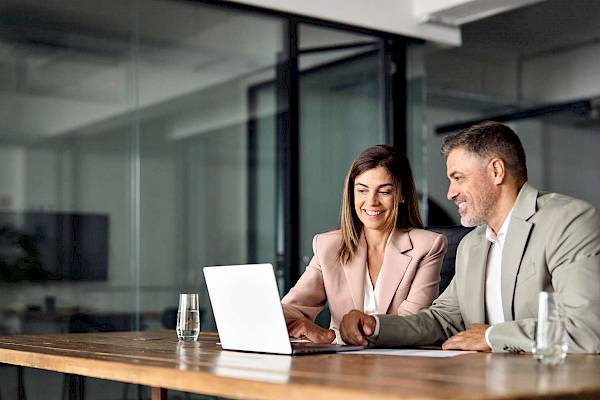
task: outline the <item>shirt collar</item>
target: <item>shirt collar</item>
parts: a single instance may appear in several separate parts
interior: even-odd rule
[[[514,207],[512,208],[508,214],[505,219],[497,235],[493,231],[489,226],[490,225],[486,226],[486,239],[492,243],[496,243],[496,242],[502,246],[504,244],[506,233],[508,229]]]

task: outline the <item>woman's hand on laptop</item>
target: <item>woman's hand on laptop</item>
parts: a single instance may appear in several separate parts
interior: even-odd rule
[[[325,329],[306,318],[294,320],[288,323],[287,327],[289,336],[298,339],[307,339],[314,343],[324,343],[328,344],[333,342],[335,340],[336,336],[334,331],[330,329]]]

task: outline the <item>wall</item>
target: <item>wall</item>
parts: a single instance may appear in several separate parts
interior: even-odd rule
[[[552,102],[557,102],[599,96],[600,94],[600,42],[563,49],[523,58],[521,62],[522,67],[522,87],[524,98]]]
[[[592,203],[595,207],[600,208],[600,165],[598,161],[598,149],[600,149],[600,138],[598,126],[590,128],[555,125],[544,125],[544,135],[548,135],[548,147],[545,156],[548,161],[545,165],[547,169],[547,184],[548,190],[554,190],[581,198]]]
[[[515,101],[519,95],[519,79],[518,60],[514,55],[500,54],[481,54],[459,48],[449,51],[435,49],[430,47],[426,57],[427,83],[429,89],[433,88],[437,90],[456,91],[464,95],[470,95],[476,100],[483,97],[490,96],[500,100]]]
[[[427,76],[430,101],[427,110],[429,165],[428,185],[431,196],[455,216],[456,212],[452,204],[445,199],[447,187],[444,160],[438,157],[441,137],[433,133],[436,126],[506,112],[520,104],[544,104],[600,96],[600,45],[592,43],[585,45],[525,57],[478,54],[465,50],[430,53],[427,58]],[[532,118],[508,123],[519,135],[526,150],[530,183],[542,190],[560,192],[584,199],[600,208],[600,166],[597,161],[597,151],[600,147],[599,123],[589,116],[576,117],[567,113],[559,113],[552,118]]]
[[[438,135],[434,133],[434,128],[438,125],[451,121],[471,118],[474,114],[463,111],[458,111],[445,108],[439,108],[428,106],[425,113],[428,136],[427,142],[428,164],[428,168],[427,183],[429,196],[451,216],[455,218],[458,224],[456,208],[453,203],[447,200],[448,180],[446,176],[446,169],[445,160],[440,154],[442,136]]]

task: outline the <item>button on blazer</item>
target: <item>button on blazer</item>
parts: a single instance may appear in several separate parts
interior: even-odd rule
[[[343,236],[339,230],[316,235],[313,239],[313,258],[296,284],[282,300],[286,322],[305,317],[313,321],[327,302],[331,315],[331,328],[338,329],[343,316],[353,309],[363,310],[367,260],[367,243],[363,232],[354,258],[346,264],[341,264],[336,257]],[[390,236],[386,245],[379,278],[380,284],[378,302],[378,313],[402,315],[414,314],[420,309],[428,307],[438,295],[441,265],[447,246],[446,236],[422,229],[403,230],[395,228]]]

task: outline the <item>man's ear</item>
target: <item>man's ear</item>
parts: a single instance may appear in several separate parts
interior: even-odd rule
[[[506,177],[506,173],[504,161],[499,158],[493,158],[488,165],[489,171],[493,179],[494,184],[498,185],[503,183]]]

